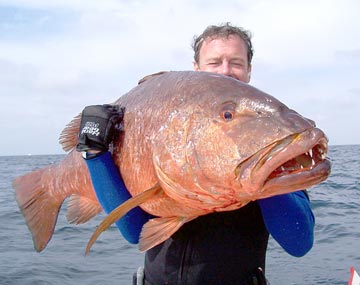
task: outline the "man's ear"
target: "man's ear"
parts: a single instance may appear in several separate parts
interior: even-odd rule
[[[251,75],[252,65],[250,64],[248,68],[247,74],[248,80],[246,83],[249,83],[251,79]]]
[[[200,68],[197,62],[195,61],[193,62],[194,70],[195,71],[199,71],[200,69]]]

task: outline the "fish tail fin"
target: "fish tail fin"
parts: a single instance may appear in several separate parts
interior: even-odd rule
[[[139,250],[143,252],[148,250],[164,241],[177,231],[181,226],[195,218],[196,217],[177,217],[176,216],[172,217],[156,218],[150,220],[144,225],[140,235]]]
[[[16,178],[13,183],[13,187],[15,190],[15,197],[21,211],[25,219],[27,225],[32,235],[34,246],[38,253],[44,249],[51,238],[54,230],[60,208],[65,198],[59,197],[55,197],[47,188],[47,184],[42,183],[44,175],[52,172],[51,170],[52,166],[49,166]]]
[[[119,206],[110,213],[100,224],[94,232],[91,237],[88,243],[85,251],[85,255],[88,254],[92,246],[96,241],[100,234],[106,230],[114,223],[132,209],[151,199],[163,194],[163,191],[158,184],[153,187],[147,190],[138,195],[131,198]]]

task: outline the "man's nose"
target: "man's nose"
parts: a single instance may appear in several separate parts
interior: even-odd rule
[[[223,62],[220,68],[220,73],[223,75],[229,76],[231,75],[231,71],[229,63],[225,62]]]

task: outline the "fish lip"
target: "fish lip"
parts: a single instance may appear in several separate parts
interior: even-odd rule
[[[261,196],[262,198],[272,195],[264,193],[270,192],[278,194],[304,189],[319,183],[327,178],[330,173],[331,164],[329,159],[326,157],[328,152],[328,140],[323,132],[317,128],[312,128],[299,133],[293,134],[272,143],[256,153],[245,161],[241,163],[236,167],[235,174],[245,190],[252,197]]]

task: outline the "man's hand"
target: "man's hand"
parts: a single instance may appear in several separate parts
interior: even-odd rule
[[[116,136],[117,132],[121,130],[124,113],[124,109],[119,106],[115,105],[103,104],[105,105],[93,105],[85,107],[82,113],[81,119],[80,130],[78,138],[78,143],[75,150],[82,152],[91,151],[89,150],[102,152],[108,150],[110,145]]]

